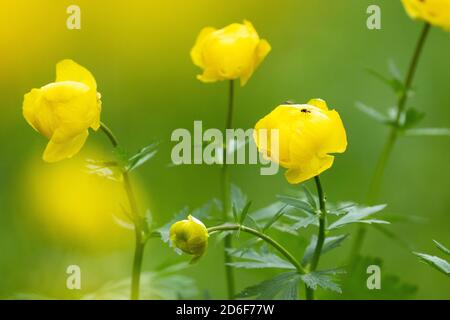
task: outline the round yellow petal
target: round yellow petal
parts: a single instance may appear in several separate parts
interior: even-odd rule
[[[101,102],[100,95],[96,90],[96,81],[89,71],[71,60],[63,60],[57,64],[57,73],[56,82],[50,83],[38,89],[34,89],[25,95],[23,105],[23,114],[28,123],[37,131],[50,140],[44,153],[43,157],[45,161],[53,162],[71,157],[78,152],[83,145],[87,137],[89,128],[98,129],[100,125]]]
[[[205,41],[210,34],[216,30],[215,28],[210,27],[206,27],[201,30],[201,31],[196,40],[195,46],[192,48],[191,53],[191,57],[195,65],[199,67],[204,68],[203,58],[202,54]]]
[[[66,59],[57,63],[56,68],[56,82],[65,81],[72,81],[79,82],[83,83],[93,90],[97,90],[97,86],[96,81],[90,71],[73,61],[74,60]]]
[[[59,161],[70,158],[77,154],[83,146],[88,136],[88,132],[86,129],[84,132],[70,139],[63,141],[55,142],[52,138],[48,143],[43,155],[43,160],[47,162],[51,163]]]
[[[228,80],[241,79],[241,85],[245,85],[258,66],[264,59],[270,51],[270,46],[267,41],[260,39],[252,24],[245,20],[243,24],[235,23],[229,25],[224,28],[217,30],[211,27],[205,28],[201,31],[191,52],[191,56],[193,63],[203,69],[203,74],[196,77],[201,81],[206,82],[214,82],[224,80]]]
[[[407,13],[412,19],[416,19],[420,20],[425,21],[431,24],[442,28],[445,30],[450,31],[450,0],[401,0]]]
[[[345,129],[337,111],[328,109],[326,102],[320,99],[311,99],[308,104],[300,105],[280,105],[258,122],[255,126],[254,138],[259,150],[273,161],[288,169],[286,176],[289,183],[299,183],[315,176],[328,169],[332,166],[334,159],[330,154],[344,152],[347,146],[347,142]],[[264,146],[259,136],[262,129],[269,130],[278,130],[279,138],[278,146],[268,143]],[[278,159],[272,155],[278,153]],[[278,150],[270,150],[276,146]],[[270,133],[267,140],[270,141]]]

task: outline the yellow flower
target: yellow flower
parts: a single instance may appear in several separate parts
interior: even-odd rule
[[[207,27],[202,30],[197,38],[195,45],[191,51],[191,57],[195,65],[203,69],[203,74],[196,76],[201,82],[214,82],[222,80],[232,80],[240,78],[241,85],[244,86],[259,65],[271,50],[270,44],[265,40],[259,38],[258,34],[250,22],[244,20],[244,24],[234,23],[229,25],[222,29],[217,30],[211,27]]]
[[[74,156],[83,146],[88,136],[88,128],[96,130],[100,127],[101,102],[95,79],[88,70],[71,60],[63,60],[56,65],[56,81],[37,89],[33,89],[24,96],[23,109],[23,114],[27,122],[38,132],[50,140],[43,154],[44,162],[56,162]]]
[[[207,248],[208,244],[208,239],[209,235],[205,226],[201,221],[190,215],[189,214],[187,220],[178,221],[171,226],[170,231],[170,238],[172,245],[186,253],[194,256],[194,261],[201,257]]]
[[[329,153],[342,153],[346,150],[347,142],[345,129],[338,113],[334,110],[329,110],[325,101],[318,99],[312,99],[307,104],[297,105],[281,105],[255,124],[254,138],[260,152],[283,167],[288,169],[285,175],[289,183],[296,184],[307,180],[330,168],[335,158]],[[271,130],[277,130],[279,137],[278,150],[272,150]],[[262,135],[267,135],[267,142],[265,143]],[[267,132],[259,131],[263,129]]]
[[[406,11],[411,18],[425,21],[431,24],[442,28],[450,32],[450,0],[401,0],[404,6]]]

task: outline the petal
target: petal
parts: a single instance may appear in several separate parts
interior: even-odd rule
[[[327,113],[329,117],[330,121],[330,127],[331,131],[329,135],[329,138],[324,147],[326,153],[342,153],[346,151],[347,145],[347,138],[345,129],[341,119],[338,112],[334,110],[332,110]]]
[[[321,158],[316,158],[311,161],[307,166],[300,168],[291,168],[285,172],[285,176],[287,180],[290,184],[297,184],[308,180],[318,175],[331,167],[334,161],[334,157],[328,155]]]
[[[253,69],[248,69],[248,71],[242,73],[240,79],[240,83],[241,87],[245,86],[253,74]]]
[[[88,86],[80,82],[64,81],[50,84],[43,87],[42,90],[44,99],[49,106],[49,113],[54,119],[53,131],[56,133],[50,137],[56,143],[70,139],[78,135],[83,132],[88,128],[92,126],[97,127],[100,115],[100,108],[95,91],[90,90]]]
[[[244,20],[243,23],[244,25],[247,29],[250,34],[254,34],[258,35],[257,34],[256,30],[251,22],[247,20]]]
[[[256,50],[256,59],[255,68],[259,66],[260,64],[265,58],[271,50],[271,46],[267,40],[263,39],[259,42],[259,43]]]
[[[313,99],[309,100],[307,104],[310,105],[314,106],[324,111],[328,111],[328,107],[327,104],[325,100],[318,98]]]
[[[219,75],[217,73],[214,69],[210,68],[208,68],[204,70],[203,74],[199,75],[197,75],[197,79],[205,83],[209,83],[216,82],[224,79]]]
[[[90,88],[97,91],[97,86],[96,81],[90,71],[78,64],[72,60],[67,59],[59,62],[56,67],[56,82],[67,81],[73,81],[80,82],[86,84]]]
[[[76,136],[69,140],[58,143],[51,139],[47,145],[43,155],[43,160],[47,162],[51,163],[66,159],[71,157],[78,153],[83,146],[88,136],[88,132],[86,129],[84,132]]]
[[[211,27],[206,27],[201,30],[201,31],[196,40],[194,47],[192,48],[190,53],[193,63],[198,66],[202,68],[204,68],[203,55],[203,51],[204,43],[207,38],[212,32],[216,31],[216,29]]]
[[[102,107],[102,103],[100,99],[98,99],[97,102],[97,111],[92,124],[91,127],[94,131],[96,131],[100,128],[101,122],[100,118]]]
[[[50,139],[52,135],[58,124],[58,122],[52,111],[52,107],[45,98],[44,90],[40,89],[34,89],[28,93],[24,96],[23,109],[23,114],[28,123],[37,131],[41,134]]]
[[[401,0],[403,4],[408,15],[413,19],[418,18],[421,14],[421,10],[419,9],[417,1],[413,0]]]
[[[38,126],[36,116],[37,109],[39,108],[40,99],[42,94],[40,89],[32,89],[31,91],[24,95],[23,108],[22,107],[23,115],[24,117],[31,127],[32,126],[36,131],[40,132],[39,131],[37,127]]]

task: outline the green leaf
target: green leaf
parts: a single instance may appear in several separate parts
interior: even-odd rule
[[[402,82],[402,78],[403,78],[400,71],[398,67],[393,59],[389,59],[388,64],[388,69],[391,76],[395,79],[401,82]]]
[[[325,292],[321,299],[333,299],[356,300],[378,300],[382,299],[387,300],[393,299],[396,300],[413,299],[418,290],[417,286],[403,281],[396,275],[389,274],[387,268],[383,268],[383,261],[379,258],[357,256],[348,268],[349,270],[347,275],[343,277],[342,286],[342,294],[337,294],[330,292]],[[367,286],[367,280],[369,276],[366,269],[371,265],[376,265],[380,267],[382,271],[381,276],[381,280],[382,290],[370,290]]]
[[[285,214],[285,208],[288,206],[286,205],[285,205],[279,209],[271,219],[267,221],[267,223],[263,226],[262,230],[265,231],[267,230],[277,221]]]
[[[154,157],[154,155],[158,152],[157,148],[159,145],[158,141],[157,143],[153,143],[143,148],[137,153],[135,155],[128,159],[128,165],[126,166],[126,170],[128,171],[132,171],[136,169]]]
[[[319,271],[313,272],[306,274],[300,276],[302,281],[310,288],[313,290],[317,290],[318,287],[321,287],[323,289],[333,291],[338,293],[342,293],[341,289],[333,280],[333,275],[340,273],[344,273],[339,269],[332,269],[334,270]]]
[[[256,221],[264,221],[269,220],[274,216],[274,212],[278,212],[281,208],[285,207],[286,208],[285,211],[288,212],[290,208],[292,210],[296,210],[291,207],[286,207],[288,205],[278,201],[273,203],[272,203],[267,206],[252,212],[251,215]]]
[[[301,280],[300,275],[296,272],[286,272],[278,275],[271,279],[262,282],[256,285],[244,289],[241,293],[237,295],[237,298],[246,298],[255,297],[259,300],[272,300],[276,298],[286,300],[293,300],[297,299],[298,295],[298,285]]]
[[[415,129],[408,129],[404,131],[404,135],[407,136],[450,136],[450,128],[417,128]]]
[[[288,196],[278,195],[277,198],[284,203],[303,211],[309,214],[315,215],[316,213],[309,203],[303,200],[294,197]]]
[[[232,203],[236,208],[237,212],[242,212],[242,211],[248,202],[247,197],[240,188],[236,185],[232,184],[231,187],[231,197]]]
[[[128,162],[129,158],[129,154],[127,150],[119,146],[114,148],[113,153],[115,157],[121,164],[125,166]]]
[[[87,159],[86,170],[87,168],[87,173],[118,182],[122,180],[122,170],[121,170],[118,162],[114,161],[104,162],[106,161],[98,161],[90,159]]]
[[[261,227],[255,219],[253,219],[253,217],[249,215],[247,215],[243,224],[244,225],[251,228],[255,229],[259,231],[261,231]]]
[[[445,260],[436,256],[432,256],[427,254],[415,252],[412,253],[416,255],[422,260],[422,261],[428,264],[437,270],[443,273],[448,276],[450,276],[450,264]]]
[[[357,206],[357,204],[350,202],[343,202],[335,205],[331,204],[333,203],[328,203],[327,210],[329,214],[337,216],[341,216],[346,214],[351,210]]]
[[[321,254],[322,255],[340,246],[345,239],[350,235],[348,234],[338,236],[334,237],[328,237],[326,238],[322,249]],[[305,265],[309,264],[313,255],[317,242],[317,236],[313,235],[309,244],[305,250],[305,252],[302,260],[302,264]]]
[[[415,126],[422,121],[425,116],[425,113],[416,109],[412,108],[408,108],[404,114],[404,118],[403,116],[401,120],[400,127],[403,129],[407,129],[411,128]]]
[[[193,279],[185,276],[179,275],[179,271],[186,268],[187,264],[182,263],[156,271],[141,273],[141,289],[140,293],[141,299],[152,300],[164,300],[191,299],[197,296],[199,292]],[[129,293],[131,282],[131,278],[125,278],[120,280],[107,283],[99,289],[83,296],[82,300],[122,300],[129,299]]]
[[[306,198],[311,207],[315,210],[317,210],[318,207],[316,198],[305,185],[303,185],[303,189],[306,196]]]
[[[233,218],[235,223],[238,223],[238,213],[235,205],[233,203],[232,205],[232,210]]]
[[[239,221],[240,225],[242,225],[246,219],[251,205],[252,203],[252,201],[249,201],[242,210],[240,215],[240,219]]]
[[[412,246],[409,242],[405,240],[396,233],[389,230],[382,225],[380,224],[372,224],[373,228],[381,233],[401,246],[409,250],[413,247]]]
[[[450,255],[450,250],[447,248],[442,244],[435,240],[433,240],[433,241],[437,247],[439,249],[443,252],[448,255]]]
[[[383,204],[384,205],[379,205],[368,207],[355,207],[351,209],[348,213],[333,223],[328,227],[328,230],[336,229],[348,224],[355,223],[365,223],[370,224],[374,223],[385,224],[389,224],[389,222],[381,220],[371,219],[365,219],[371,215],[381,211],[387,206]]]
[[[296,217],[298,216],[287,215],[286,217],[295,221],[296,222],[292,225],[292,229],[296,231],[302,228],[306,228],[310,225],[319,225],[319,217],[314,215],[309,215],[305,217]]]
[[[392,123],[392,119],[391,119],[387,116],[373,108],[366,105],[360,102],[356,102],[356,107],[361,111],[370,117],[378,122],[383,124],[387,124],[391,125]]]
[[[285,260],[281,258],[277,255],[270,252],[258,252],[255,250],[240,251],[240,250],[231,249],[226,251],[233,257],[243,259],[248,261],[236,261],[227,264],[235,268],[254,269],[263,269],[267,268],[286,269],[295,270],[295,266]]]
[[[403,83],[399,79],[395,78],[389,78],[374,70],[370,68],[366,69],[370,75],[384,83],[390,87],[396,94],[400,94],[404,89]]]

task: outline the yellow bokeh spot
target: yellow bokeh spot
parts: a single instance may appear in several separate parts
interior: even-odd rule
[[[87,169],[85,156],[80,155],[75,158],[50,165],[40,161],[33,161],[26,173],[25,179],[27,185],[25,199],[27,203],[28,216],[34,229],[38,226],[38,230],[46,236],[59,239],[72,245],[87,247],[94,249],[114,248],[121,247],[132,239],[133,232],[123,227],[128,223],[132,225],[124,212],[129,210],[128,201],[121,182],[94,174]],[[105,159],[101,157],[95,157],[88,151],[82,154],[89,153],[90,158],[97,159]],[[136,184],[134,186],[139,197],[141,193]]]

